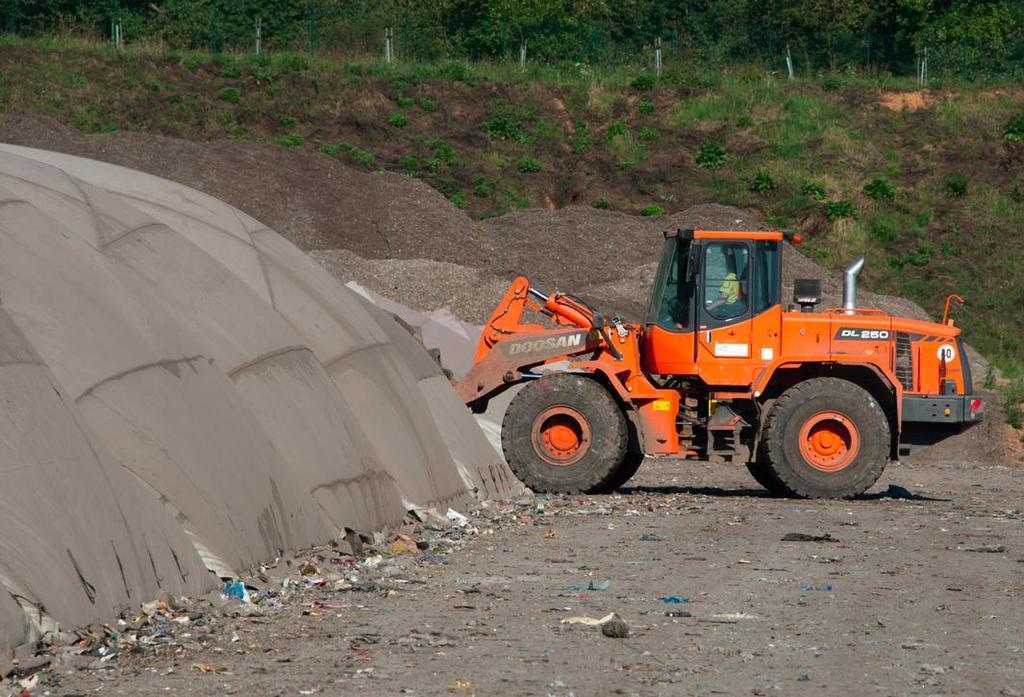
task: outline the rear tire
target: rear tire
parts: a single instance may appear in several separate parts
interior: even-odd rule
[[[626,456],[628,437],[626,418],[617,402],[603,386],[585,375],[569,373],[555,373],[527,383],[509,405],[502,423],[502,445],[507,463],[522,482],[538,493],[596,493],[608,489],[622,469]]]
[[[890,450],[890,422],[877,402],[866,390],[851,382],[834,378],[815,378],[797,384],[786,391],[776,401],[767,419],[760,451],[765,465],[784,493],[801,498],[849,498],[863,493],[878,480],[887,463]]]

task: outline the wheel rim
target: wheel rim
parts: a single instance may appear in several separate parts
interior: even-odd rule
[[[827,472],[834,472],[844,469],[854,461],[859,451],[859,433],[855,424],[843,414],[833,411],[822,411],[808,418],[801,429],[799,440],[801,453],[806,462],[816,469]]]
[[[570,406],[557,406],[546,409],[539,414],[534,421],[531,434],[535,451],[547,463],[554,466],[566,466],[574,464],[584,456],[590,447],[591,433],[589,423],[582,413]]]

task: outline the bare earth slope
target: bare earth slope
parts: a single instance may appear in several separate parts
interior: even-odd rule
[[[573,292],[596,304],[606,314],[637,320],[642,318],[664,231],[677,228],[756,229],[765,227],[759,212],[703,203],[671,216],[644,218],[574,205],[556,210],[530,209],[483,221],[473,221],[430,186],[398,174],[358,172],[325,155],[242,141],[195,142],[128,132],[86,136],[43,116],[0,116],[0,141],[51,149],[119,164],[185,183],[253,214],[310,254],[342,281],[353,281],[420,311],[447,307],[462,320],[483,323],[513,276],[523,273],[542,289]],[[1015,451],[995,398],[988,399],[992,412],[986,424],[942,446],[948,457],[984,461],[1002,460]],[[784,302],[790,298],[793,278],[822,278],[826,306],[839,306],[843,279],[787,246],[784,258]],[[908,300],[861,291],[860,305],[927,320],[927,312]],[[971,351],[978,384],[989,371],[987,360]]]

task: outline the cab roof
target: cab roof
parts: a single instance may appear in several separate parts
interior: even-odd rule
[[[707,239],[762,240],[775,241],[784,239],[798,245],[802,240],[800,236],[790,231],[757,231],[677,229],[664,232],[666,238],[677,237],[688,239]]]

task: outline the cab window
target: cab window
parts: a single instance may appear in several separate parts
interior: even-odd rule
[[[749,273],[749,252],[746,243],[730,242],[710,243],[706,248],[704,264],[704,306],[707,313],[715,319],[724,320],[732,319],[747,313],[749,293],[748,283]]]
[[[692,326],[693,284],[687,280],[687,267],[691,243],[686,239],[670,238],[666,243],[663,255],[652,290],[651,303],[647,316],[648,321],[671,331],[679,331],[688,329]]]
[[[779,241],[757,241],[756,246],[756,271],[754,281],[753,303],[755,315],[779,304],[781,291],[780,274]]]

